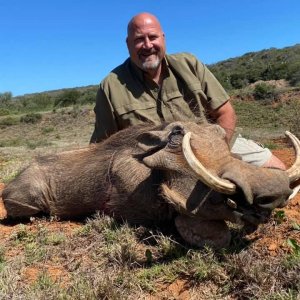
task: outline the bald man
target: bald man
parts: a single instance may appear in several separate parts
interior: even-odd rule
[[[236,115],[227,94],[220,84],[206,66],[190,53],[182,53],[170,55],[166,54],[165,35],[157,18],[149,13],[140,13],[132,18],[128,25],[126,42],[130,57],[122,64],[117,67],[101,82],[97,93],[96,104],[94,109],[96,116],[95,128],[91,138],[91,143],[100,142],[114,133],[129,126],[147,122],[158,124],[165,121],[186,120],[198,122],[205,121],[215,122],[225,129],[227,142],[230,142],[235,131],[236,121]],[[251,141],[238,137],[232,148],[233,152],[241,156],[243,160],[259,166],[285,169],[285,165],[268,150]]]

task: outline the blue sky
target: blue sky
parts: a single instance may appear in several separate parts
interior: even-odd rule
[[[133,15],[145,11],[155,14],[160,20],[166,36],[168,54],[183,51],[194,53],[204,63],[209,64],[250,52],[274,47],[281,48],[300,43],[300,0],[229,0],[225,1],[177,0],[112,0],[108,1],[84,0],[54,0],[48,1],[26,0],[0,0],[0,93],[12,92],[13,96],[50,90],[98,84],[107,73],[127,58],[128,52],[125,44],[127,23]]]

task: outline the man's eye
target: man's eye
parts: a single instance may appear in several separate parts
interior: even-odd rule
[[[155,36],[150,36],[149,39],[151,41],[153,41],[157,39],[159,37]]]
[[[137,38],[136,40],[135,38],[135,43],[139,43],[143,42],[143,38]]]

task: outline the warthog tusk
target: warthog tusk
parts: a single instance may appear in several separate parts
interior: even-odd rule
[[[196,174],[201,181],[212,189],[218,192],[225,194],[234,194],[236,191],[236,185],[229,181],[214,175],[206,169],[196,157],[193,152],[190,145],[191,132],[189,132],[184,135],[182,145],[183,153],[186,160],[188,164],[191,168]]]
[[[259,204],[259,206],[265,209],[270,209],[272,210],[276,208],[280,207],[281,202],[282,198],[281,200],[280,198],[275,201],[267,204]],[[294,186],[292,194],[289,196],[285,203],[292,200],[296,195],[299,191],[300,189],[300,185],[299,185],[295,187]]]
[[[293,199],[299,191],[300,189],[300,185],[296,186],[294,189],[293,187],[293,192],[292,193],[289,197],[288,199],[289,201]]]
[[[298,138],[294,135],[288,131],[287,132],[286,130],[285,135],[289,137],[289,138],[292,142],[293,146],[295,150],[296,158],[294,164],[287,170],[286,171],[290,180],[290,184],[294,182],[300,178],[300,142]]]
[[[264,209],[273,210],[276,208],[280,207],[279,206],[282,202],[282,198],[279,197],[279,198],[272,202],[265,204],[258,204],[258,206]]]

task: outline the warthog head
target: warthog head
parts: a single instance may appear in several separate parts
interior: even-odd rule
[[[42,211],[62,217],[69,217],[91,213],[100,210],[131,223],[151,224],[168,220],[174,221],[178,231],[187,242],[197,246],[207,244],[217,247],[226,247],[230,240],[230,233],[225,221],[235,222],[254,227],[266,220],[272,209],[285,205],[293,191],[290,187],[293,182],[300,178],[299,140],[288,132],[298,155],[295,164],[287,171],[255,167],[232,156],[224,138],[226,133],[220,126],[208,124],[196,124],[192,122],[174,122],[168,124],[131,127],[115,134],[102,143],[81,150],[65,152],[57,155],[39,159],[25,170],[7,186],[3,193],[3,198],[8,214],[12,216],[30,215]]]

